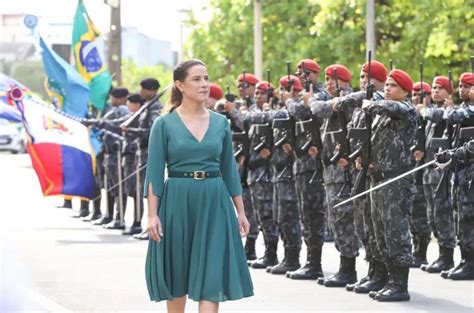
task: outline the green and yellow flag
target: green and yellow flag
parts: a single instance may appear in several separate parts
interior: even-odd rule
[[[72,39],[72,45],[75,61],[76,68],[80,74],[89,85],[90,91],[90,103],[101,111],[105,106],[109,91],[112,85],[112,79],[110,74],[106,68],[97,49],[96,38],[101,34],[91,21],[82,0],[79,0],[74,19]]]

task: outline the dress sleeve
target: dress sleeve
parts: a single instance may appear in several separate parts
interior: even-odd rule
[[[229,124],[225,121],[225,133],[221,155],[220,166],[220,170],[224,181],[229,193],[232,197],[242,195],[241,181],[238,171],[237,164],[235,160],[234,155],[232,144],[232,137],[230,128]]]
[[[144,196],[148,197],[148,187],[151,182],[152,186],[153,194],[161,198],[164,190],[164,174],[166,158],[167,145],[166,136],[163,118],[159,116],[154,122],[151,129],[151,134],[149,139],[148,152],[148,160],[145,180],[144,189]]]

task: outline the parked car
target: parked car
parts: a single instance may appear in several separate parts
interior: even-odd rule
[[[4,119],[0,119],[0,151],[9,151],[14,154],[21,153],[26,153],[26,137],[21,123],[13,123],[9,121]]]

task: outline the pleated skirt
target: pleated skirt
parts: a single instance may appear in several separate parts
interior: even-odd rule
[[[198,181],[187,178],[170,178],[166,181],[163,196],[160,200],[159,209],[159,215],[163,228],[164,235],[160,243],[150,239],[147,253],[145,269],[147,287],[151,301],[171,300],[185,295],[196,301],[204,300],[216,302],[222,302],[228,300],[235,300],[253,295],[253,287],[239,231],[235,210],[223,180],[219,177]]]

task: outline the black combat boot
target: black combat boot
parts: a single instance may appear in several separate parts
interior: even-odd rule
[[[458,269],[450,272],[448,276],[449,279],[456,280],[474,280],[474,250],[470,249],[472,250],[465,250],[464,255],[465,253],[465,262],[463,266],[462,266]]]
[[[354,291],[354,288],[357,286],[361,285],[370,280],[373,276],[375,271],[374,268],[374,260],[372,259],[370,260],[369,261],[369,266],[367,275],[358,281],[354,283],[350,284],[347,284],[345,288],[346,288],[347,291]]]
[[[99,197],[93,201],[93,213],[87,217],[83,219],[83,221],[88,222],[94,221],[97,220],[102,217],[101,208],[101,198]]]
[[[268,267],[276,265],[278,263],[277,252],[278,241],[274,241],[266,243],[266,247],[264,256],[252,262],[251,261],[250,267],[254,268],[255,269],[265,269]]]
[[[386,285],[388,281],[388,274],[387,269],[384,263],[376,260],[373,261],[374,273],[372,278],[363,283],[359,285],[354,287],[354,293],[365,294],[369,293],[372,291],[378,291],[382,289]]]
[[[89,201],[87,200],[81,200],[80,205],[80,209],[78,213],[74,215],[73,214],[73,218],[81,218],[86,217],[88,216],[90,212],[89,211]]]
[[[452,268],[448,270],[441,271],[440,276],[443,278],[447,279],[450,273],[458,270],[465,265],[466,261],[466,250],[461,247],[460,251],[461,253],[461,260],[459,264],[455,267]]]
[[[100,219],[93,223],[93,225],[105,225],[111,222],[112,221],[114,206],[114,197],[111,196],[110,193],[107,193],[107,211],[105,215]]]
[[[292,279],[303,280],[314,280],[320,277],[324,277],[321,265],[321,261],[322,247],[318,248],[308,249],[308,253],[306,265],[302,267],[295,271],[287,272],[287,277]]]
[[[70,199],[64,199],[63,204],[61,205],[54,206],[57,208],[65,208],[72,209],[72,200]]]
[[[348,284],[356,283],[357,279],[357,273],[355,269],[355,257],[349,258],[341,256],[340,259],[340,266],[339,271],[335,274],[329,277],[324,280],[324,286],[329,287],[344,287]]]
[[[256,255],[255,246],[256,239],[254,238],[248,238],[248,236],[245,245],[245,253],[247,261],[252,261],[257,259]]]
[[[390,266],[389,269],[390,281],[384,290],[377,292],[375,296],[375,300],[382,302],[410,301],[410,296],[407,288],[408,282],[409,268],[408,266],[404,267]]]
[[[428,243],[421,243],[417,245],[413,254],[413,259],[410,265],[411,268],[420,268],[420,266],[424,264],[428,264],[426,256],[427,252]]]
[[[421,266],[420,268],[425,271],[429,273],[439,273],[444,270],[448,270],[454,267],[453,254],[454,249],[452,248],[448,248],[441,246],[439,246],[440,254],[438,259],[432,263],[426,266]]]
[[[287,273],[289,271],[296,271],[300,266],[299,258],[300,254],[300,248],[285,248],[286,256],[284,260],[278,264],[270,268],[270,273],[272,274],[279,275],[283,275]]]
[[[115,219],[109,223],[102,226],[106,229],[117,229],[124,230],[125,228],[125,224],[119,208],[119,200],[117,196],[115,200],[115,201],[117,205],[116,208],[116,212]],[[125,195],[122,200],[123,206],[123,213],[125,216],[125,211],[127,202],[127,198]]]

